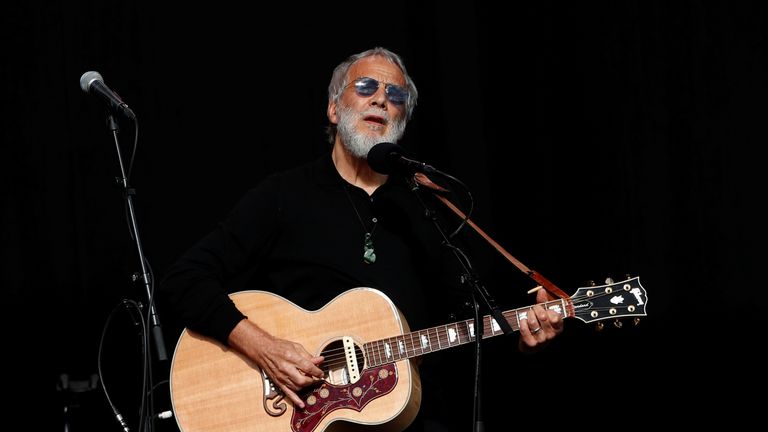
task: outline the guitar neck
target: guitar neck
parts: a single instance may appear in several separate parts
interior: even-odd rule
[[[364,350],[370,366],[377,366],[458,346],[475,341],[474,320],[471,319],[433,327],[397,336],[365,343]],[[520,321],[527,319],[527,314],[532,313],[532,305],[520,308],[506,311],[501,313],[514,332],[520,330]],[[540,304],[546,309],[557,313],[564,318],[573,316],[573,302],[569,299],[559,299]],[[489,315],[484,315],[482,337],[484,339],[503,334],[502,327]]]

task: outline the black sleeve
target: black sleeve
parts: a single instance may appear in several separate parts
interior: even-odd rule
[[[226,345],[230,332],[245,316],[238,310],[228,296],[229,290],[228,282],[243,272],[258,265],[258,260],[264,254],[272,236],[276,235],[280,210],[277,178],[270,178],[248,192],[217,227],[188,250],[168,268],[160,286],[161,299],[182,325],[200,333],[214,338]]]

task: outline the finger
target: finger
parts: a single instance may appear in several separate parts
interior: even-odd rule
[[[522,340],[529,346],[535,346],[537,343],[536,339],[532,333],[531,328],[538,328],[538,323],[535,318],[535,314],[530,311],[528,311],[526,315],[519,320],[520,331]]]
[[[539,289],[536,294],[536,302],[539,303],[544,303],[552,299],[549,295],[547,291],[544,289]]]
[[[268,375],[272,376],[280,385],[282,389],[284,387],[293,391],[297,391],[313,382],[312,378],[307,376],[295,363],[301,363],[301,359],[287,360],[287,359],[280,362],[269,365],[268,370]]]
[[[303,409],[304,404],[296,392],[300,387],[295,385],[291,380],[291,377],[277,369],[267,371],[267,375],[269,376],[272,383],[278,387],[286,398],[287,398],[297,406]]]
[[[279,386],[282,390],[284,395],[296,406],[300,408],[304,408],[305,404],[298,395],[298,394],[286,386],[284,385]]]
[[[324,372],[319,366],[324,359],[321,355],[318,357],[302,358],[299,364],[298,369],[304,374],[310,377],[319,379],[324,377]]]
[[[554,311],[548,311],[548,315],[550,324],[555,333],[559,334],[563,329],[564,322],[560,314]]]
[[[552,332],[552,327],[549,319],[549,315],[547,311],[540,305],[536,305],[533,309],[538,320],[541,332],[534,332],[532,329],[532,333],[536,334],[538,340],[542,340],[538,336],[539,334],[546,335],[546,333]]]
[[[542,325],[538,318],[538,315],[537,306],[532,306],[529,310],[527,314],[527,318],[526,322],[531,340],[526,342],[530,347],[535,347],[539,343],[543,341],[542,336],[543,330]]]
[[[312,363],[316,365],[320,370],[320,375],[313,375],[313,378],[316,380],[325,378],[325,370],[321,367],[320,366],[323,362],[324,361],[324,357],[322,356],[318,356],[311,359]]]
[[[303,388],[309,386],[313,384],[320,379],[314,375],[310,375],[306,373],[298,367],[292,367],[292,370],[286,372],[286,385],[291,389],[298,392]]]

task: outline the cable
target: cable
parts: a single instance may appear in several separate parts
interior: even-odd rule
[[[120,412],[112,400],[106,386],[102,369],[102,355],[104,348],[105,337],[111,321],[119,307],[125,307],[131,314],[131,307],[139,311],[139,316],[141,314],[139,305],[135,301],[123,299],[110,313],[104,325],[100,339],[97,357],[97,367],[99,380],[107,401],[114,414],[116,419],[123,429],[124,432],[130,432],[130,428]],[[134,320],[135,324],[141,323],[143,333],[146,333],[144,320]]]
[[[130,159],[127,173],[126,180],[130,180],[131,175],[134,162],[135,156],[137,152],[138,136],[139,125],[137,119],[134,119],[134,140],[133,147]]]

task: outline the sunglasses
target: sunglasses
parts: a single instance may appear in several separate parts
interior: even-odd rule
[[[369,77],[362,77],[357,79],[350,85],[354,85],[357,94],[362,97],[369,97],[377,92],[381,83],[377,80]],[[390,102],[396,105],[402,105],[406,103],[409,97],[409,93],[408,90],[401,86],[389,83],[384,83],[385,95]]]

